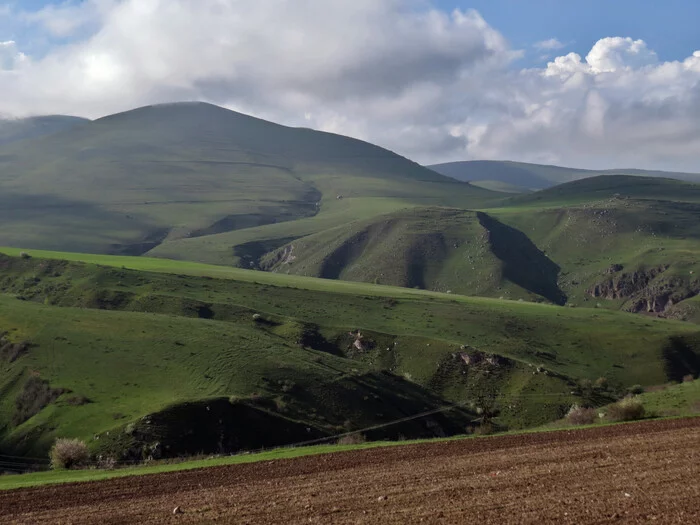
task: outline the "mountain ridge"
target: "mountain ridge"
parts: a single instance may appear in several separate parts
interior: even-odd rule
[[[527,163],[512,161],[501,161],[478,160],[474,161],[459,161],[426,166],[438,173],[460,180],[475,183],[499,183],[521,188],[521,190],[538,190],[545,189],[564,183],[602,175],[608,176],[619,175],[625,175],[672,178],[692,182],[700,182],[700,173],[692,173],[655,170],[647,170],[636,168],[621,168],[598,170],[566,167],[554,165]]]

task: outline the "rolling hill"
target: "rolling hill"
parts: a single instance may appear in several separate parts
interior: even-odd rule
[[[530,194],[504,198],[496,206],[475,211],[447,208],[414,208],[354,222],[296,239],[265,254],[247,254],[252,267],[281,273],[386,284],[462,294],[615,309],[693,320],[700,318],[696,298],[700,293],[700,258],[700,185],[669,179],[626,176],[601,176],[580,180]]]
[[[368,435],[375,439],[459,434],[478,423],[477,409],[497,407],[500,428],[522,428],[556,420],[574,403],[606,404],[633,384],[654,385],[700,373],[698,326],[603,310],[569,309],[512,301],[500,301],[357,283],[346,283],[169,261],[166,271],[147,271],[164,263],[143,258],[95,257],[86,254],[0,256],[0,393],[0,455],[43,455],[56,435],[85,438],[96,453],[130,459],[177,456],[195,452],[220,453],[292,443],[380,425]],[[602,376],[608,381],[606,388],[592,390],[585,385]],[[395,425],[398,419],[424,414]]]
[[[635,176],[672,178],[692,182],[700,182],[700,174],[694,173],[681,173],[634,169],[589,170],[547,165],[542,165],[508,161],[464,161],[427,166],[434,171],[455,179],[468,182],[491,189],[510,192],[539,190],[581,179],[589,178],[603,175],[628,175]]]
[[[96,120],[55,134],[0,146],[0,244],[87,252],[141,254],[159,247],[167,256],[212,261],[227,253],[227,263],[235,262],[230,249],[239,242],[234,232],[259,228],[259,234],[246,236],[244,242],[265,241],[273,244],[291,236],[284,224],[302,219],[301,231],[309,233],[388,210],[419,205],[444,205],[467,206],[502,195],[449,179],[382,148],[354,139],[307,129],[289,128],[203,103],[186,103],[146,107]]]
[[[259,265],[264,270],[326,278],[369,282],[467,295],[500,296],[507,295],[512,298],[544,299],[557,304],[565,304],[566,298],[556,284],[559,268],[540,251],[522,232],[501,223],[485,213],[443,208],[427,208],[393,213],[365,221],[356,222],[297,240],[263,257]]]

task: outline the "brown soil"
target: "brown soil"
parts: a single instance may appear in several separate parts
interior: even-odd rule
[[[700,418],[681,420],[652,421],[639,424],[516,436],[509,436],[387,448],[122,479],[0,492],[0,523],[235,523],[239,524],[302,523],[379,523],[383,525],[411,523],[648,523],[700,523]]]

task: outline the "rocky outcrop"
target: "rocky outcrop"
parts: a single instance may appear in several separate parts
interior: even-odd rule
[[[668,278],[664,275],[671,266],[663,265],[647,269],[640,269],[633,272],[619,273],[622,269],[621,265],[613,265],[605,273],[613,276],[593,286],[588,290],[588,294],[593,297],[609,300],[625,300],[622,310],[638,313],[664,314],[675,305],[700,293],[700,284],[697,280],[691,281],[675,276]]]
[[[630,273],[623,273],[593,286],[587,291],[592,297],[610,300],[627,299],[648,287],[651,281],[668,269],[668,265],[646,270],[641,270]],[[606,274],[614,274],[620,272],[616,269],[621,265],[612,265],[606,272]]]

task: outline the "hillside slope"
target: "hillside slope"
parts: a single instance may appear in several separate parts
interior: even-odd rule
[[[542,298],[561,305],[567,300],[557,286],[558,268],[519,231],[504,225],[485,213],[439,208],[426,208],[393,213],[374,219],[353,223],[294,241],[264,257],[259,264],[262,269],[293,274],[354,281],[360,281],[470,295],[501,296],[512,298]]]
[[[652,385],[699,372],[697,326],[618,313],[489,300],[359,284],[309,280],[260,272],[244,272],[246,280],[153,273],[58,260],[0,256],[0,331],[5,332],[0,353],[0,442],[4,454],[42,454],[56,435],[86,438],[96,450],[140,458],[157,452],[165,456],[193,452],[225,452],[305,440],[299,435],[324,436],[395,420],[458,403],[464,407],[379,430],[370,437],[421,436],[460,433],[474,421],[476,407],[498,406],[498,425],[516,429],[559,419],[580,398],[602,405],[633,384]],[[606,376],[611,390],[590,392],[580,388],[580,381]],[[253,427],[267,429],[260,435],[222,424],[228,421],[248,421]],[[597,331],[590,331],[591,318],[595,319]]]
[[[504,184],[512,191],[519,187],[521,191],[530,190],[538,190],[577,180],[604,175],[624,175],[654,177],[663,177],[694,182],[700,182],[700,174],[657,171],[653,170],[625,169],[591,170],[507,161],[464,161],[427,166],[438,173],[463,181],[482,184],[492,187],[497,183]]]
[[[526,232],[534,244],[562,269],[559,284],[571,303],[582,305],[588,304],[692,320],[697,318],[694,298],[700,293],[700,281],[697,276],[700,271],[700,185],[667,179],[611,176],[585,179],[509,200],[506,207],[488,211],[502,222]]]
[[[0,118],[0,146],[14,142],[35,138],[56,133],[70,129],[89,122],[89,120],[77,117],[58,115],[33,117],[18,119],[4,119]]]
[[[103,118],[53,135],[0,146],[0,244],[28,247],[106,253],[141,254],[169,241],[202,237],[319,216],[317,229],[325,227],[324,216],[342,215],[341,221],[363,217],[375,212],[362,201],[367,198],[380,199],[395,207],[419,204],[471,204],[500,195],[451,180],[386,150],[359,140],[311,130],[285,127],[204,103],[188,103],[147,107]],[[177,257],[207,259],[207,252],[216,250],[214,241],[189,250],[177,246],[168,252]],[[233,243],[219,247],[230,255]]]
[[[397,211],[362,221],[357,221],[292,240],[276,250],[241,254],[251,267],[282,273],[377,283],[470,295],[551,302],[556,304],[587,305],[694,320],[700,319],[697,297],[700,293],[700,185],[670,179],[624,176],[602,176],[576,181],[527,195],[505,198],[498,207],[472,211],[444,208],[417,208]]]

